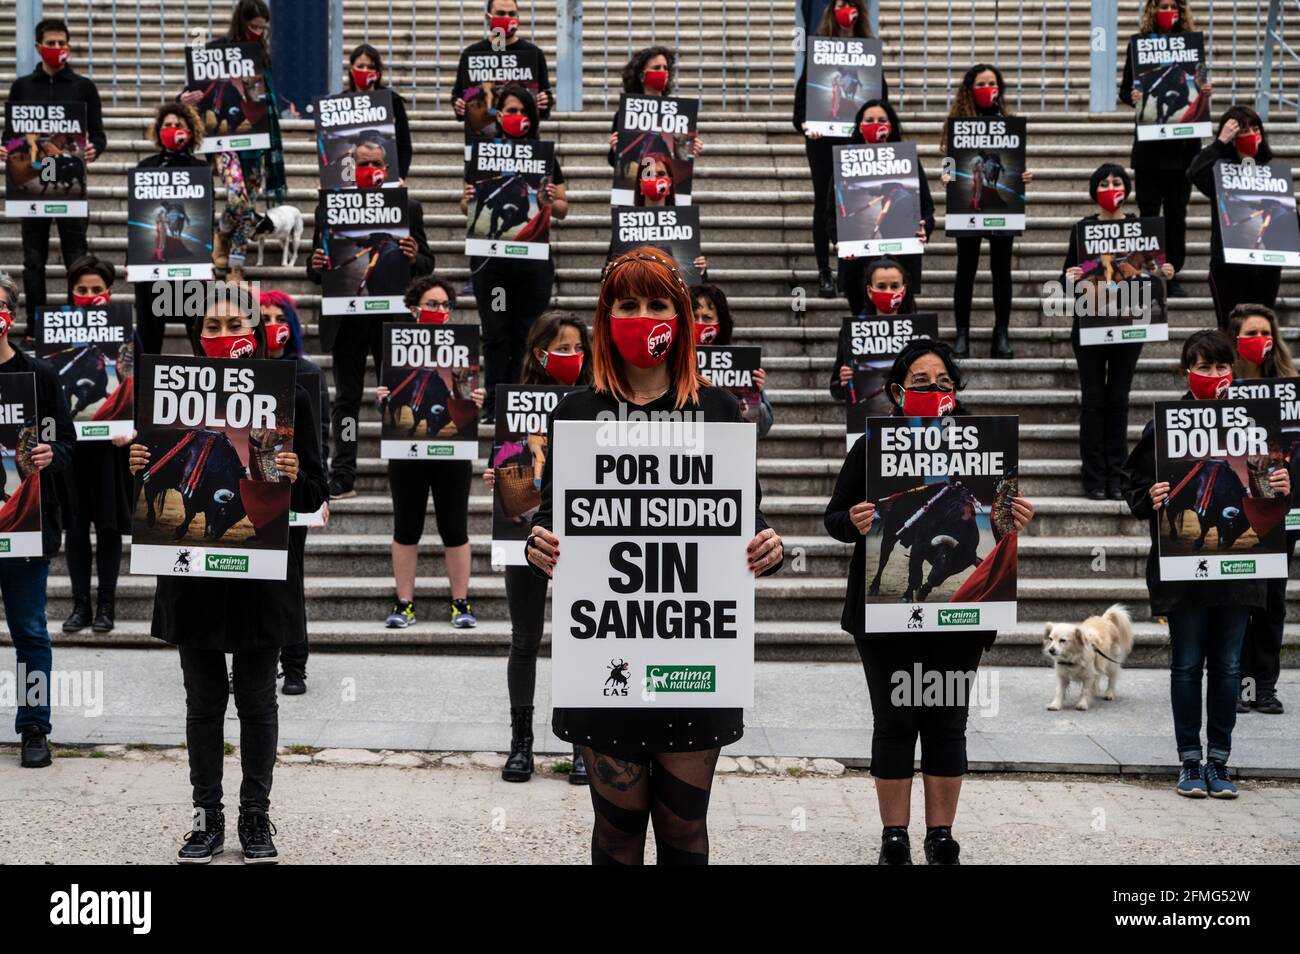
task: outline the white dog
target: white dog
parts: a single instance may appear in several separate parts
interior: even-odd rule
[[[1057,623],[1046,623],[1042,652],[1054,662],[1057,681],[1056,694],[1046,709],[1055,711],[1060,709],[1071,682],[1081,682],[1082,690],[1076,709],[1087,710],[1099,689],[1102,675],[1108,677],[1104,699],[1114,700],[1116,683],[1124,661],[1131,652],[1133,645],[1132,626],[1129,613],[1122,604],[1114,604],[1100,616],[1091,616],[1080,625]]]
[[[268,237],[278,239],[282,245],[282,266],[292,267],[296,265],[300,243],[304,227],[303,216],[297,208],[287,205],[272,207],[265,215],[255,213],[254,224],[251,237],[258,243],[258,266],[263,265],[264,244]]]

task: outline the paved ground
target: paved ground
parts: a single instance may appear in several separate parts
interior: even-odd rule
[[[419,767],[311,763],[306,756],[290,756],[277,767],[272,812],[285,862],[312,863],[368,862],[587,863],[591,812],[587,791],[546,773],[523,785],[502,782],[497,772],[459,754],[431,767],[424,757],[402,753],[389,760]],[[1300,785],[1292,781],[1250,783],[1236,802],[1179,799],[1167,781],[1043,775],[972,776],[965,784],[956,830],[966,863],[1222,863],[1300,863]],[[187,773],[183,749],[60,756],[49,769],[34,771],[12,767],[17,751],[0,748],[0,863],[168,863],[189,823]],[[871,779],[856,772],[840,777],[723,774],[715,783],[710,816],[712,859],[719,863],[875,863],[880,827]],[[914,791],[913,847],[917,859],[924,834],[918,785]],[[237,759],[227,763],[228,792],[238,783]],[[218,862],[238,864],[238,852],[231,849]]]
[[[436,751],[505,751],[509,737],[504,657],[353,654],[316,654],[311,659],[308,695],[280,698],[282,745]],[[1169,771],[1176,767],[1166,671],[1135,669],[1124,672],[1117,701],[1096,701],[1091,711],[1046,711],[1055,684],[1050,668],[989,668],[969,723],[969,754],[974,770],[1072,771],[1100,773]],[[852,765],[865,765],[870,753],[871,714],[861,667],[844,663],[759,662],[756,667],[755,705],[748,710],[745,738],[725,751],[729,755],[827,757]],[[57,649],[56,666],[63,672],[83,672],[85,689],[99,682],[98,705],[56,709],[53,739],[59,744],[140,743],[175,746],[183,741],[183,693],[177,655],[171,650],[81,649]],[[1241,773],[1300,778],[1300,670],[1284,670],[1279,693],[1289,708],[1284,716],[1249,714],[1238,717],[1232,762]],[[563,752],[566,746],[549,733],[549,659],[541,659],[538,674],[538,751]],[[228,739],[237,741],[238,729],[233,702],[228,713]],[[0,693],[0,726],[9,723],[13,714]]]

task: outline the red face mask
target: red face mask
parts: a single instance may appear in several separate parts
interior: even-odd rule
[[[718,324],[701,323],[697,322],[695,325],[695,343],[698,345],[711,345],[716,339],[720,329]]]
[[[659,92],[663,92],[668,83],[670,73],[666,70],[645,70],[643,77],[643,83],[645,88]]]
[[[1160,30],[1165,31],[1169,31],[1179,22],[1180,16],[1180,11],[1176,9],[1171,10],[1158,10],[1155,15],[1156,23]]]
[[[675,336],[678,319],[675,315],[668,319],[648,317],[631,317],[611,318],[611,336],[614,344],[622,357],[634,366],[645,369],[653,367],[660,363],[668,354]]]
[[[902,411],[906,416],[939,417],[953,412],[955,408],[955,398],[952,391],[941,390],[936,386],[932,385],[925,388],[903,389]]]
[[[291,335],[289,326],[285,323],[267,322],[266,329],[268,344],[271,350],[277,351],[285,347],[289,342]]]
[[[1244,156],[1248,156],[1252,157],[1256,155],[1262,140],[1262,133],[1241,133],[1236,136],[1234,141],[1237,149]]]
[[[101,294],[85,296],[73,294],[72,299],[74,305],[79,308],[101,306],[109,303],[110,299],[110,293],[106,292]]]
[[[495,16],[490,18],[490,28],[493,33],[500,31],[505,37],[513,37],[517,31],[520,22],[518,18],[514,17],[497,17]]]
[[[640,192],[646,199],[659,199],[667,197],[671,188],[671,180],[666,176],[654,176],[640,179]]]
[[[1195,398],[1202,400],[1212,400],[1226,396],[1228,389],[1232,382],[1233,376],[1231,372],[1222,376],[1205,376],[1189,370],[1188,375],[1189,389]]]
[[[165,127],[159,131],[160,140],[165,150],[170,151],[180,151],[189,140],[188,130],[180,127]]]
[[[265,31],[256,29],[250,26],[246,28],[246,39],[250,42],[259,42],[265,34]]]
[[[66,48],[60,48],[41,46],[38,48],[39,54],[44,64],[52,70],[58,70],[63,68],[67,61],[70,55],[70,50]]]
[[[869,292],[869,296],[878,314],[894,314],[905,296],[905,291],[879,290],[872,288]]]
[[[972,88],[972,96],[977,106],[984,109],[990,108],[996,102],[1000,89],[996,86],[986,86]]]
[[[254,355],[256,348],[256,338],[251,332],[238,335],[228,335],[212,337],[200,337],[199,342],[205,356],[211,358],[250,358]]]
[[[380,166],[358,166],[355,170],[355,178],[357,187],[363,189],[373,189],[382,186],[385,180],[385,169]]]
[[[837,8],[834,13],[837,24],[844,29],[849,29],[853,27],[858,17],[858,12],[855,6]]]
[[[1258,335],[1238,337],[1237,342],[1238,354],[1247,361],[1257,366],[1261,366],[1273,349],[1274,343],[1273,337],[1269,335]]]
[[[446,323],[450,317],[450,312],[446,310],[421,307],[418,312],[417,319],[419,323],[430,324],[439,324]]]
[[[1122,189],[1097,189],[1096,196],[1098,205],[1107,212],[1114,212],[1118,210],[1126,196],[1126,190]]]
[[[577,381],[582,369],[585,357],[583,352],[566,353],[548,352],[544,354],[541,364],[553,380],[560,384],[567,385],[572,385]]]
[[[369,90],[373,88],[378,81],[380,75],[378,71],[352,67],[350,71],[354,87],[358,90]]]
[[[13,316],[8,311],[0,310],[0,338],[8,334],[13,325]]]
[[[858,126],[866,144],[876,144],[886,142],[892,130],[891,124],[887,122],[877,122],[865,121]]]
[[[513,114],[501,114],[500,119],[500,125],[505,134],[513,138],[519,138],[525,136],[530,128],[530,122],[527,116],[521,112]]]

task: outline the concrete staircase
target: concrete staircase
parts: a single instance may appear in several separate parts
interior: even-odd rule
[[[1143,573],[1148,535],[1122,504],[1081,499],[1077,451],[1078,391],[1067,322],[1042,315],[1042,283],[1058,277],[1070,225],[1089,210],[1086,178],[1101,161],[1128,159],[1132,117],[1126,112],[1088,114],[1088,30],[1058,11],[1025,20],[1022,80],[1015,65],[1016,18],[1003,10],[995,48],[993,0],[974,3],[974,29],[960,16],[948,32],[930,10],[928,51],[918,39],[926,35],[925,7],[886,0],[881,11],[891,80],[909,138],[918,142],[938,207],[939,225],[927,252],[921,310],[939,312],[942,335],[950,337],[954,247],[944,234],[938,136],[946,110],[950,35],[953,82],[976,57],[1000,61],[1030,120],[1030,166],[1035,172],[1027,232],[1016,246],[1012,362],[986,358],[992,323],[990,289],[983,275],[977,285],[967,404],[976,412],[1020,414],[1023,487],[1040,513],[1021,546],[1020,626],[1000,638],[994,653],[1003,662],[1033,663],[1044,620],[1081,618],[1122,599],[1140,620],[1138,664],[1159,664],[1166,630],[1149,619]],[[744,99],[743,18],[714,11],[681,13],[682,93],[695,95],[703,61],[701,130],[707,144],[694,187],[711,275],[731,299],[741,342],[761,345],[777,422],[758,449],[766,512],[802,568],[758,583],[758,652],[762,658],[851,659],[852,643],[838,628],[849,548],[826,538],[821,517],[844,452],[843,411],[825,389],[844,303],[818,300],[810,236],[811,192],[802,142],[788,121],[793,88],[792,15],[783,3],[772,17],[756,3],[750,26],[751,94]],[[475,562],[471,593],[481,625],[471,632],[453,631],[443,618],[448,587],[432,518],[417,600],[422,623],[402,632],[382,628],[392,589],[388,550],[391,516],[372,390],[363,411],[359,497],[333,503],[331,526],[309,535],[307,583],[311,637],[315,647],[446,653],[505,652],[509,629],[501,576],[489,568],[490,500],[476,481],[470,504]],[[460,47],[480,35],[481,5],[467,2],[419,8],[414,23],[418,86],[411,115],[417,153],[408,184],[422,202],[439,272],[461,282],[468,276],[457,198],[462,174],[460,128],[445,105]],[[572,205],[556,236],[556,304],[590,316],[608,238],[607,111],[601,10],[589,8],[585,25],[585,112],[553,115],[542,133],[558,142]],[[152,149],[144,138],[148,107],[179,84],[184,64],[159,48],[180,49],[184,25],[171,4],[143,1],[140,22],[124,25],[118,56],[133,55],[138,33],[143,108],[135,106],[136,72],[105,111],[111,150],[91,168],[91,248],[117,262],[124,261],[125,172]],[[1130,436],[1136,438],[1154,400],[1175,397],[1176,355],[1187,333],[1214,323],[1206,278],[1210,207],[1198,194],[1190,209],[1189,262],[1181,278],[1193,297],[1175,300],[1170,342],[1147,345],[1135,380]],[[153,578],[125,576],[119,589],[119,629],[102,639],[81,633],[77,642],[147,646]],[[1215,87],[1251,101],[1258,53],[1248,42],[1254,26],[1244,23],[1235,62],[1227,52],[1231,22],[1216,26]],[[673,41],[673,17],[660,9],[652,33],[650,4],[636,0],[629,42],[625,6],[610,23],[609,73],[616,75],[630,45]],[[311,220],[317,177],[310,123],[285,122],[290,199]],[[249,268],[247,276],[296,295],[314,352],[319,296],[303,275],[301,255],[297,268]],[[388,78],[405,94],[412,72],[410,6],[402,3],[405,26],[395,26]],[[367,37],[387,53],[387,28],[375,3],[367,33],[363,6],[349,3],[344,48]],[[528,4],[527,32],[547,50],[554,71],[553,2]],[[70,609],[70,587],[61,558],[52,572],[49,616],[57,625]],[[1273,123],[1269,132],[1278,155],[1297,163],[1297,125]],[[0,265],[14,275],[21,271],[20,241],[13,227],[0,231]],[[111,76],[101,10],[92,73],[106,96]],[[1286,654],[1293,664],[1300,641],[1300,608],[1290,607]],[[13,3],[0,1],[0,45],[13,43]],[[1282,311],[1300,294],[1300,277],[1283,273]],[[63,295],[64,269],[52,263],[48,275],[52,299]],[[86,7],[78,3],[71,16],[74,31],[84,37]],[[1127,8],[1119,27],[1123,38],[1136,28]],[[806,290],[806,310],[793,309],[797,289]],[[167,350],[186,350],[177,328]],[[482,440],[479,468],[491,444]]]

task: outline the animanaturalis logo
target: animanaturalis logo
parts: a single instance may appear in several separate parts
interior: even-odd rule
[[[84,437],[104,437],[109,435],[109,427],[106,425],[83,425],[81,429],[81,435]]]
[[[56,891],[51,894],[50,924],[57,926],[98,926],[121,925],[131,926],[134,935],[150,934],[152,898],[150,891],[82,891],[75,882],[68,891]]]
[[[64,204],[45,204],[44,209],[45,213],[50,215],[59,214],[66,214],[68,211],[68,206]]]
[[[1256,560],[1225,560],[1220,562],[1220,574],[1225,576],[1232,575],[1250,575],[1256,573]]]
[[[937,615],[939,626],[963,626],[978,625],[980,621],[980,609],[940,609]]]
[[[1005,218],[999,217],[985,217],[982,224],[986,227],[1005,227],[1006,223]]]
[[[437,457],[454,455],[455,449],[451,445],[439,444],[426,445],[426,456]]]
[[[1178,126],[1173,128],[1173,135],[1177,137],[1193,136],[1195,132],[1195,128],[1192,126]]]
[[[716,666],[689,666],[649,665],[646,669],[646,680],[651,692],[702,692],[711,693],[717,691]]]
[[[1130,328],[1128,329],[1123,329],[1121,333],[1121,338],[1127,340],[1145,340],[1147,336],[1147,328]]]
[[[528,254],[528,247],[525,245],[517,245],[509,244],[505,246],[505,250],[508,255],[521,255],[526,257]]]
[[[389,303],[388,299],[382,299],[365,302],[364,307],[365,311],[376,311],[387,312],[389,309]]]
[[[0,553],[7,553],[11,552],[11,545],[12,547],[11,539],[7,537],[0,538]]]
[[[249,556],[240,554],[207,554],[205,558],[205,568],[207,572],[232,573],[249,573]]]
[[[180,266],[167,268],[167,274],[169,278],[183,278],[190,277],[192,272],[192,268]]]

